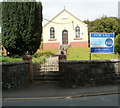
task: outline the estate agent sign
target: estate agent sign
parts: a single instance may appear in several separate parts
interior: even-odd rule
[[[93,53],[114,53],[114,33],[90,33],[90,52]]]

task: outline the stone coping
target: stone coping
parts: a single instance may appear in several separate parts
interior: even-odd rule
[[[0,63],[3,65],[1,66],[7,66],[16,65],[25,64],[29,64],[29,61],[18,61],[14,62],[4,62]]]
[[[112,59],[108,60],[61,60],[58,62],[63,63],[69,64],[74,63],[72,64],[79,63],[120,63],[120,59]]]

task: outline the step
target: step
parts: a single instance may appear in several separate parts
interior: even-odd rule
[[[33,78],[36,82],[37,79],[37,81],[41,81],[45,80],[50,81],[58,81],[60,78],[60,73],[57,71],[53,71],[55,72],[51,71],[49,72],[38,72],[34,73]]]
[[[49,76],[44,76],[44,75],[40,77],[33,77],[33,80],[41,81],[45,80],[52,81],[56,81],[60,80],[60,77],[56,76],[53,77]]]
[[[34,76],[47,75],[60,75],[60,73],[56,72],[52,71],[54,72],[37,72],[33,74]]]

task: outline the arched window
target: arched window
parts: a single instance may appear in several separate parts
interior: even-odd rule
[[[75,28],[75,36],[76,38],[80,38],[80,28],[81,27],[77,26]]]
[[[54,39],[55,37],[55,31],[54,27],[51,27],[50,30],[50,39]]]

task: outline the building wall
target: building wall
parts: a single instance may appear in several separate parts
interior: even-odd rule
[[[87,48],[88,46],[88,42],[84,41],[80,41],[82,42],[71,42],[70,45],[71,48]]]
[[[53,21],[48,24],[44,26],[43,31],[43,46],[44,50],[46,48],[51,48],[49,47],[54,45],[53,44],[55,45],[54,48],[57,48],[55,47],[63,44],[62,43],[62,32],[63,30],[67,30],[68,32],[68,43],[70,46],[71,44],[73,48],[74,46],[79,45],[76,47],[82,47],[80,46],[88,47],[88,28],[86,24],[81,21],[77,19],[66,11],[64,11],[58,15]],[[75,27],[78,25],[80,27],[81,35],[80,33],[81,37],[82,38],[76,39],[75,36]],[[50,38],[50,28],[53,27],[55,28],[55,39],[53,40],[49,40]],[[58,22],[63,23],[65,24],[61,24],[51,23],[53,22]],[[68,18],[63,18],[63,17],[66,13],[67,17]],[[50,43],[52,43],[52,44],[51,46]],[[59,45],[58,44],[59,42]],[[82,45],[83,44],[85,45]],[[47,46],[48,45],[50,46]]]
[[[50,49],[58,49],[60,47],[60,43],[59,42],[55,42],[53,43],[43,43],[43,49],[49,50]]]

